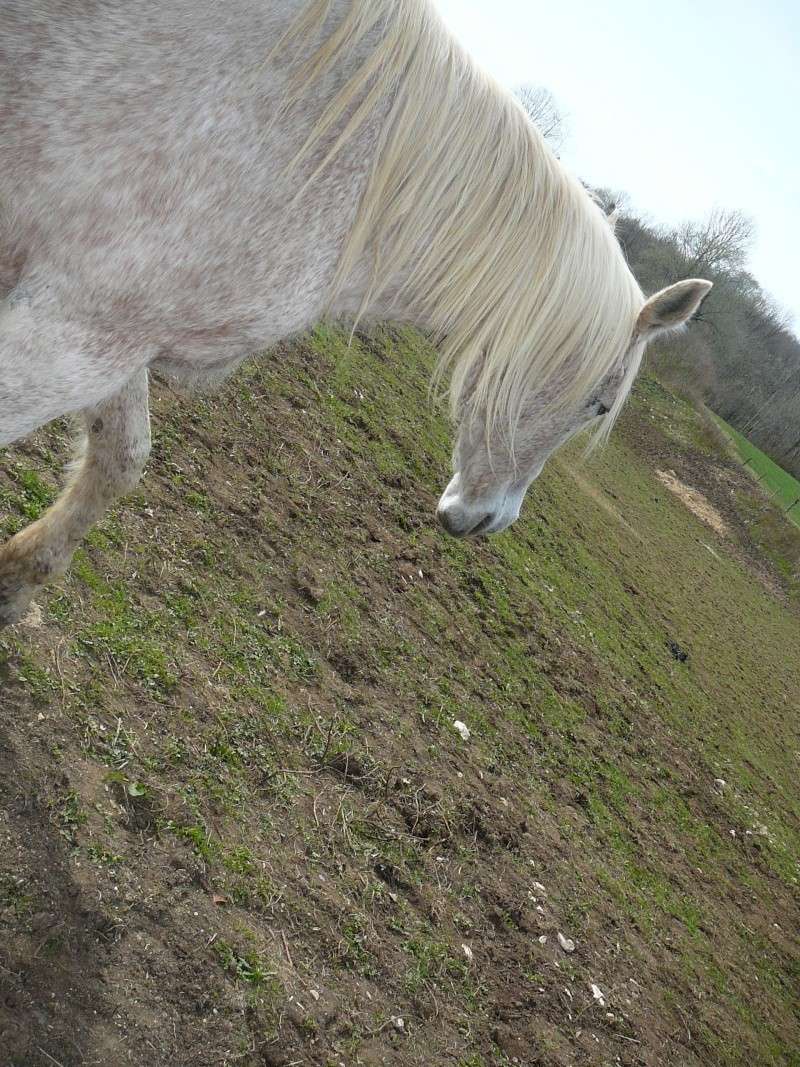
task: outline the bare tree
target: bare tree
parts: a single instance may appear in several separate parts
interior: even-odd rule
[[[755,236],[755,226],[753,220],[739,211],[715,208],[703,222],[685,222],[674,234],[674,238],[689,268],[694,272],[735,272],[743,269]]]
[[[544,87],[527,84],[516,89],[516,95],[529,117],[539,130],[553,151],[558,154],[566,138],[566,125],[564,116],[558,107],[552,93]]]
[[[607,215],[615,211],[622,215],[631,215],[630,198],[626,192],[605,187],[593,187],[587,186],[592,196],[599,204]]]
[[[783,334],[791,333],[792,316],[789,310],[781,306],[773,297],[761,290],[757,281],[753,279],[748,311],[751,319],[761,320],[757,323],[765,340],[771,340]]]

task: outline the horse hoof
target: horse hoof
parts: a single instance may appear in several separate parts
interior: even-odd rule
[[[13,594],[9,594],[0,589],[0,629],[20,622],[26,614],[31,606],[32,592],[25,594],[18,590]]]
[[[18,622],[21,617],[19,612],[6,609],[0,608],[0,630],[2,630],[9,626],[13,625]]]
[[[18,622],[24,613],[17,608],[10,605],[0,605],[0,630],[12,625]]]

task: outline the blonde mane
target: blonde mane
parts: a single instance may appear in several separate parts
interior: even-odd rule
[[[604,215],[583,187],[566,172],[512,96],[487,76],[458,45],[426,0],[355,0],[333,33],[324,34],[332,0],[312,0],[286,36],[300,43],[322,33],[320,46],[293,72],[288,95],[301,95],[360,44],[368,54],[325,110],[301,156],[307,157],[326,134],[334,140],[313,174],[329,164],[388,96],[391,102],[367,185],[337,269],[332,301],[366,257],[371,275],[362,310],[387,294],[418,311],[435,336],[441,356],[435,377],[450,373],[449,398],[454,411],[460,408],[469,382],[471,403],[485,406],[490,424],[503,423],[513,440],[523,400],[536,390],[551,410],[586,400],[600,381],[619,368],[630,344],[643,298]],[[606,434],[623,404],[638,366],[627,366],[624,386],[602,431]]]

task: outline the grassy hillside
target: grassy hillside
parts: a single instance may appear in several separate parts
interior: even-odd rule
[[[771,459],[719,416],[714,415],[723,430],[731,439],[738,453],[772,497],[796,524],[800,525],[800,482]]]
[[[511,531],[485,543],[453,542],[433,526],[433,508],[448,474],[449,434],[425,402],[430,353],[413,333],[381,331],[348,347],[335,331],[324,330],[245,369],[217,398],[187,400],[162,389],[155,402],[155,454],[141,489],[94,532],[63,586],[42,599],[40,616],[0,635],[0,1043],[12,1067],[105,1064],[495,1067],[499,1065],[798,1065],[798,880],[800,733],[800,534],[783,525],[689,407],[645,380],[607,451],[584,463],[579,443],[549,465]],[[65,430],[56,427],[0,459],[0,514],[6,534],[33,518],[50,499],[66,446]]]

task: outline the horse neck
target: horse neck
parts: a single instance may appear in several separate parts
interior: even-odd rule
[[[408,35],[402,63],[393,68],[393,56],[381,67],[387,91],[376,103],[366,122],[345,140],[344,146],[328,165],[332,171],[371,159],[371,176],[359,192],[354,228],[345,244],[331,307],[334,313],[401,320],[425,328],[437,326],[417,280],[419,261],[435,266],[437,258],[436,238],[441,226],[428,202],[431,224],[427,230],[416,223],[418,205],[408,201],[404,211],[394,211],[408,177],[424,174],[424,188],[444,204],[448,201],[439,193],[458,180],[458,159],[451,159],[441,150],[448,129],[465,123],[464,115],[471,115],[475,81],[487,86],[470,59],[456,44],[427,0],[406,0],[403,33]],[[358,43],[355,52],[340,58],[350,78],[360,65],[367,65],[381,40],[372,35]],[[430,102],[417,91],[420,83],[437,101],[438,128],[429,128]],[[387,37],[398,30],[390,16],[384,29]],[[381,260],[377,262],[376,244],[381,243]],[[468,203],[462,203],[462,211],[469,212]],[[365,0],[353,0],[354,5],[363,5]],[[452,91],[458,81],[461,92]]]
[[[476,306],[492,308],[502,290],[510,291],[509,271],[529,272],[532,257],[559,245],[553,202],[558,201],[559,169],[510,98],[491,81],[458,46],[432,9],[420,0],[408,0],[401,26],[389,24],[386,37],[408,35],[398,57],[388,56],[384,64],[390,108],[372,155],[372,170],[343,251],[334,288],[334,309],[374,317],[391,317],[445,333],[460,310],[477,326]],[[346,156],[361,152],[362,130],[348,141]],[[544,236],[529,249],[529,236],[535,228]]]

